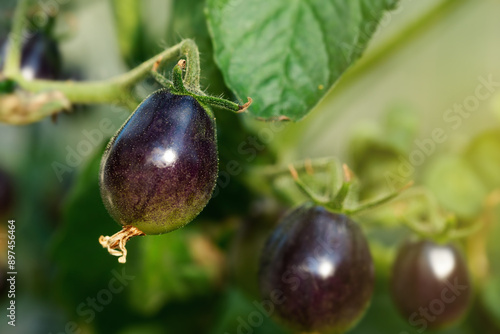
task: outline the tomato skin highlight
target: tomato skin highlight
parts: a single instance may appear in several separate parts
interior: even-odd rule
[[[347,216],[330,212],[321,206],[306,204],[296,209],[283,218],[278,226],[269,238],[263,250],[259,275],[262,297],[268,300],[273,300],[273,295],[281,294],[281,302],[275,302],[276,314],[289,326],[300,331],[316,331],[321,332],[338,331],[343,332],[350,328],[360,319],[368,305],[372,295],[374,282],[374,266],[367,242],[359,226]]]
[[[471,300],[472,285],[466,262],[461,253],[452,244],[440,245],[428,239],[415,242],[405,242],[399,250],[392,270],[391,287],[392,297],[398,309],[405,319],[411,319],[411,323],[421,328],[438,329],[449,326],[463,317],[467,310]]]
[[[111,140],[102,158],[100,172],[100,184],[102,199],[111,216],[123,226],[134,226],[146,234],[162,234],[184,226],[197,216],[208,202],[216,183],[218,172],[218,159],[215,120],[192,96],[174,95],[163,89],[157,91],[144,100]]]

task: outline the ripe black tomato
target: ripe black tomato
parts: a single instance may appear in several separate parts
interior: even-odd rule
[[[459,320],[465,313],[470,303],[472,286],[466,262],[456,247],[450,244],[441,245],[429,240],[409,241],[403,244],[399,250],[392,270],[391,289],[393,299],[400,312],[410,323],[423,329],[429,328],[433,329],[445,327]]]
[[[215,186],[218,172],[218,162],[215,120],[200,104],[194,97],[185,95],[174,95],[163,89],[155,92],[145,99],[109,143],[102,159],[100,171],[100,184],[102,199],[111,216],[121,225],[134,227],[146,234],[159,234],[169,232],[185,225],[195,218],[208,202]]]
[[[374,281],[374,266],[367,242],[359,226],[347,216],[330,212],[323,207],[306,203],[285,216],[266,242],[262,254],[259,277],[261,293],[264,298],[273,302],[277,314],[281,320],[299,331],[316,331],[321,332],[338,331],[342,332],[352,327],[362,315],[367,307],[372,296]]]

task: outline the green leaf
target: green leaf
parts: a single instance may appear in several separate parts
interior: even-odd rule
[[[293,120],[300,120],[314,107],[354,61],[360,57],[385,11],[395,7],[397,0],[278,0],[271,1],[265,0],[246,1],[239,0],[208,0],[207,5],[208,24],[212,35],[216,60],[223,73],[227,84],[243,102],[250,95],[254,100],[249,112],[258,117],[276,119],[283,116]]]
[[[466,153],[466,158],[476,171],[488,189],[493,189],[500,186],[500,130],[496,129],[491,131],[483,133],[474,139],[474,140],[470,145]]]
[[[253,300],[249,299],[239,290],[230,287],[227,292],[225,300],[220,311],[221,315],[213,329],[209,333],[213,334],[226,333],[278,334],[286,334],[291,332],[286,330],[273,320],[272,317],[275,313],[275,306],[266,301],[260,300]]]
[[[462,157],[450,155],[444,155],[432,161],[427,168],[424,174],[424,183],[435,195],[438,200],[446,209],[451,211],[459,216],[466,218],[473,218],[480,212],[484,200],[487,194],[486,190],[478,176],[468,163]]]
[[[143,28],[141,22],[141,2],[133,0],[113,0],[112,4],[114,8],[114,14],[118,43],[122,55],[129,64],[132,65],[139,59],[141,59],[140,55],[144,48],[143,45]]]
[[[483,303],[490,315],[492,320],[495,321],[496,326],[500,328],[500,277],[495,277],[486,281],[482,290],[482,299]]]
[[[481,299],[487,311],[491,316],[490,318],[496,322],[496,326],[500,328],[500,261],[497,260],[500,258],[500,244],[498,241],[500,237],[500,222],[498,218],[500,215],[500,208],[497,208],[494,214],[486,232],[487,238],[487,242],[486,246],[488,259],[489,276],[481,287]]]
[[[118,231],[120,227],[108,214],[102,202],[99,189],[98,176],[100,161],[104,147],[96,150],[96,154],[91,159],[78,176],[76,183],[73,187],[64,208],[62,227],[54,238],[52,250],[54,261],[57,265],[54,283],[54,291],[58,291],[63,299],[75,307],[89,297],[95,297],[96,293],[105,288],[113,277],[113,270],[119,270],[119,265],[115,257],[109,255],[107,251],[98,243],[99,235],[110,235]]]
[[[206,20],[204,14],[204,1],[194,0],[185,0],[181,1],[173,1],[172,8],[173,12],[168,34],[167,39],[169,45],[174,45],[180,41],[180,37],[185,38],[191,38],[195,40],[201,56],[200,59],[202,72],[200,76],[202,87],[208,87],[211,94],[217,95],[222,94],[226,95],[230,92],[224,84],[220,71],[217,67],[212,56],[213,52],[213,48],[206,24]]]
[[[382,122],[368,121],[358,124],[354,130],[349,146],[350,166],[361,181],[361,198],[377,197],[382,192],[387,191],[388,186],[392,186],[391,191],[408,183],[411,179],[412,175],[403,176],[399,170],[402,163],[401,156],[408,156],[414,143],[419,123],[416,111],[410,106],[402,104],[391,106],[384,116]],[[388,175],[394,176],[393,180]]]
[[[222,252],[205,236],[196,230],[196,226],[190,225],[189,226],[161,236],[148,236],[137,239],[137,247],[130,253],[130,259],[126,262],[129,266],[130,274],[136,277],[130,291],[130,300],[133,307],[144,314],[155,314],[169,302],[188,299],[192,297],[211,293],[217,285],[221,283],[223,264]]]
[[[385,116],[384,125],[384,132],[385,136],[383,135],[385,143],[390,147],[394,148],[394,150],[400,153],[405,154],[409,152],[414,144],[414,141],[418,131],[419,123],[419,119],[418,112],[409,105],[399,104],[400,105],[395,105],[390,108]]]

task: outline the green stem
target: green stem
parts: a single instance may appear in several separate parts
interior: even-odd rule
[[[327,188],[327,198],[333,198],[337,196],[342,187],[344,177],[342,173],[342,168],[340,164],[337,160],[332,160],[326,163],[326,168],[329,178]]]
[[[183,41],[146,61],[137,67],[126,73],[109,79],[98,81],[79,82],[65,81],[33,80],[26,80],[19,74],[13,78],[22,88],[35,93],[48,90],[56,90],[62,93],[73,103],[110,103],[118,101],[125,102],[130,99],[130,90],[133,85],[146,77],[157,60],[161,57],[162,61],[171,60],[179,56],[179,52],[183,44]]]
[[[9,36],[9,42],[6,57],[5,63],[4,72],[5,77],[15,77],[20,76],[21,55],[21,51],[23,39],[23,33],[25,29],[26,17],[26,13],[28,9],[30,0],[20,0],[15,12],[12,30]]]
[[[120,84],[121,80],[117,79],[113,79],[100,81],[78,82],[68,81],[65,82],[61,81],[37,80],[26,80],[20,76],[14,78],[16,81],[23,89],[36,93],[44,91],[59,91],[65,95],[72,103],[104,103],[119,100],[123,100],[122,94],[126,93],[122,84]]]
[[[257,167],[253,167],[252,172],[261,177],[272,178],[284,175],[290,174],[289,166],[284,165],[269,165],[271,166]],[[338,160],[330,157],[324,158],[319,158],[311,160],[310,164],[314,169],[325,170],[329,169],[329,164],[338,164]],[[295,169],[299,172],[306,171],[307,167],[303,162],[297,162],[292,164]]]
[[[395,198],[399,195],[400,191],[399,191],[388,195],[376,200],[366,203],[364,203],[353,209],[351,209],[345,210],[345,213],[351,215],[357,214],[363,211],[369,210],[370,209],[375,208],[390,201]]]
[[[184,82],[188,90],[200,92],[200,75],[201,71],[200,66],[199,52],[196,43],[192,40],[188,39],[184,41],[184,42],[181,48],[181,53],[186,55],[187,61],[186,68],[186,72]]]
[[[176,92],[183,95],[188,95],[189,93],[186,89],[184,85],[183,78],[183,67],[180,66],[181,60],[177,65],[175,65],[173,69],[172,74],[173,87]],[[185,63],[185,61],[181,61]]]
[[[224,99],[208,96],[198,96],[197,99],[201,102],[210,105],[214,106],[234,112],[238,113],[241,111],[242,107],[236,103]]]
[[[23,90],[42,95],[48,92],[58,92],[60,96],[70,103],[93,104],[102,103],[125,104],[129,109],[134,110],[138,103],[131,92],[134,85],[146,77],[151,74],[153,67],[157,68],[163,62],[169,61],[182,57],[182,52],[186,52],[190,58],[197,52],[197,47],[193,48],[194,42],[191,40],[183,40],[182,42],[165,50],[159,54],[151,58],[128,72],[105,80],[80,82],[66,81],[38,80],[27,80],[23,78],[19,69],[11,65],[10,75],[7,78],[16,82]],[[25,124],[35,122],[46,116],[47,113],[43,113],[43,106],[38,110],[29,110],[29,117],[21,117],[22,121],[17,117],[23,115],[5,113],[0,119],[3,122],[14,124]],[[195,57],[190,62],[195,68],[199,68],[199,57]],[[58,111],[50,109],[50,115]],[[21,14],[16,16],[22,20]],[[21,8],[17,13],[22,13]]]
[[[25,80],[20,71],[22,39],[26,21],[26,14],[30,0],[20,0],[15,13],[13,26],[4,71],[5,77],[14,80],[25,90],[36,93],[43,91],[54,90],[61,92],[71,103],[113,103],[117,101],[131,103],[130,90],[133,85],[149,75],[152,67],[158,60],[163,61],[171,60],[183,54],[187,55],[189,60],[187,74],[188,83],[199,90],[199,78],[200,70],[198,49],[194,41],[187,39],[155,56],[128,72],[107,80],[83,82],[36,80]]]
[[[344,183],[343,183],[339,191],[333,198],[330,202],[329,205],[332,209],[337,210],[338,210],[342,209],[344,202],[347,197],[351,188],[351,184],[350,182],[346,182]]]
[[[156,70],[152,70],[151,72],[153,77],[159,84],[166,88],[170,91],[175,91],[175,88],[173,82],[162,75],[157,71]]]
[[[310,188],[298,177],[294,178],[294,182],[303,193],[312,200],[315,204],[320,205],[326,206],[329,202],[329,199],[325,197],[321,196],[317,194]],[[331,208],[334,209],[336,208]]]

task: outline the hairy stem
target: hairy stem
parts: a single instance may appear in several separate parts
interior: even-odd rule
[[[182,54],[186,55],[187,59],[186,72],[184,82],[188,89],[188,90],[192,90],[197,92],[200,91],[200,71],[201,73],[200,64],[199,53],[198,48],[196,44],[193,40],[187,39],[189,40],[185,40],[181,48]]]
[[[80,82],[68,81],[38,80],[26,80],[21,74],[19,62],[13,61],[15,54],[10,56],[11,61],[10,70],[6,73],[6,77],[16,82],[24,91],[36,94],[34,98],[37,101],[50,101],[46,97],[53,93],[57,93],[60,99],[66,101],[69,105],[77,103],[86,104],[104,104],[108,103],[121,104],[134,111],[138,102],[134,97],[132,93],[133,86],[152,73],[153,67],[157,68],[163,62],[174,60],[186,54],[191,66],[199,71],[199,60],[198,49],[192,40],[184,40],[178,44],[167,49],[126,73],[104,80]],[[11,124],[26,124],[36,122],[50,114],[58,113],[59,109],[49,108],[49,112],[43,112],[45,106],[41,105],[39,109],[32,109],[28,111],[8,110],[0,114],[0,121]],[[19,9],[16,18],[24,21],[21,14],[23,10]],[[199,85],[199,79],[189,79]],[[11,52],[16,49],[16,43],[10,48]],[[12,33],[16,36],[19,25],[15,25],[17,31]],[[27,105],[27,101],[21,102],[19,105]],[[2,110],[2,103],[0,99],[0,110]],[[25,116],[20,119],[18,113]],[[18,50],[22,44],[17,44]],[[191,75],[196,74],[191,70]]]

